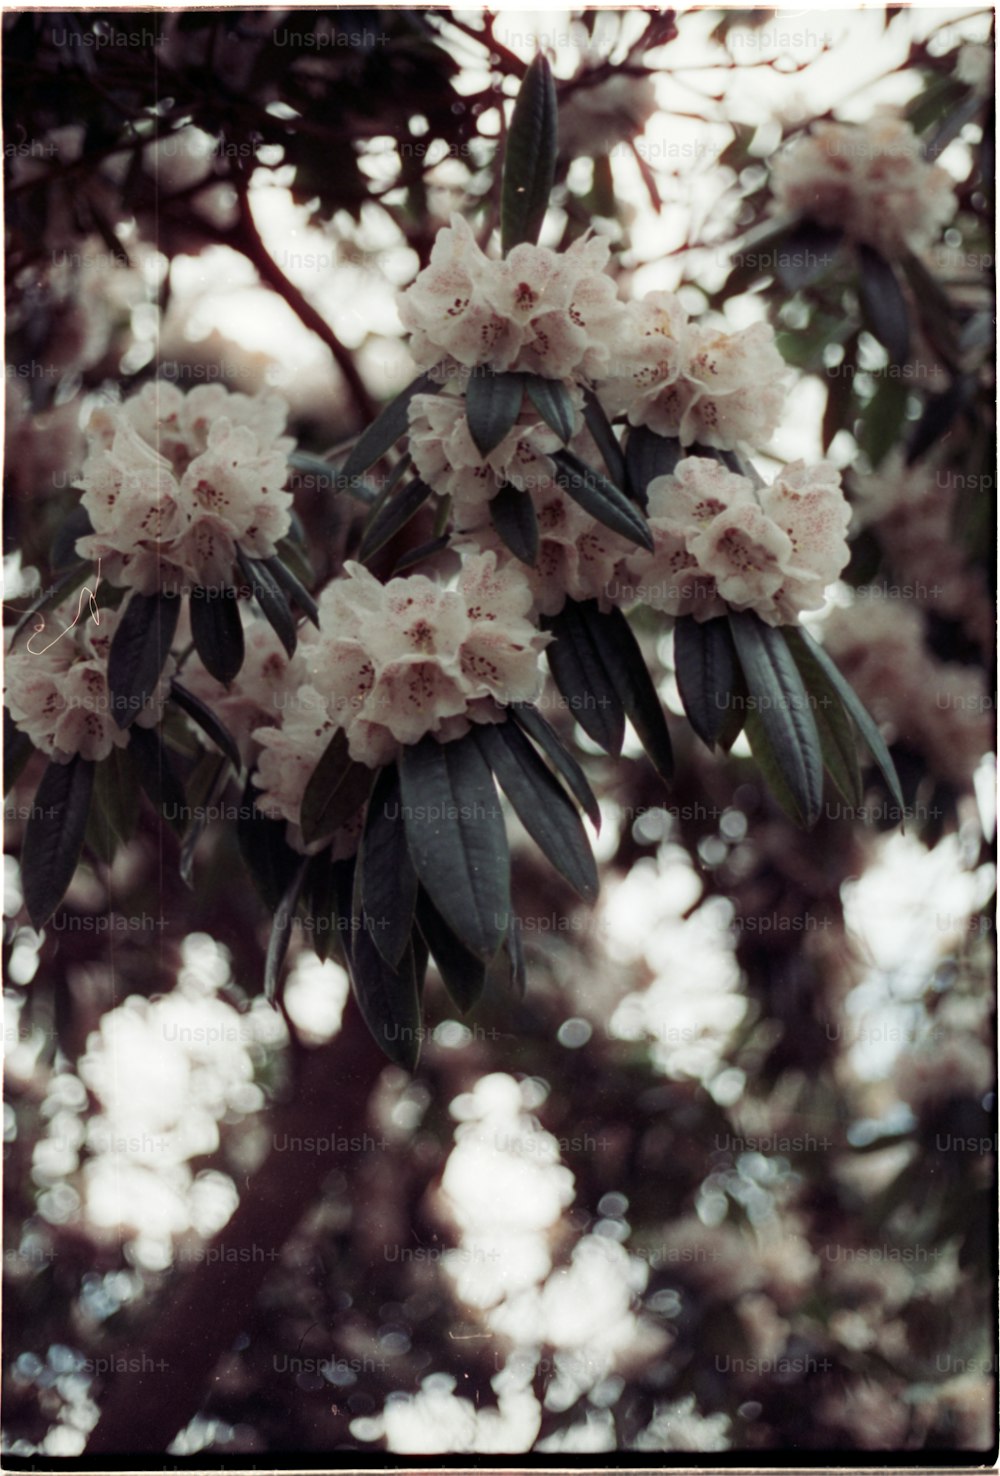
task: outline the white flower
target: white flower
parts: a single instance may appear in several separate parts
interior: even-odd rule
[[[17,727],[28,735],[35,746],[58,763],[67,763],[78,754],[87,760],[100,761],[108,756],[113,747],[124,748],[129,742],[130,730],[116,725],[107,680],[107,661],[111,642],[120,618],[120,611],[106,609],[93,613],[85,592],[46,615],[44,630],[24,629],[6,655],[5,702]],[[174,661],[169,658],[154,691],[133,719],[140,727],[153,727],[160,721],[174,669]]]
[[[959,50],[955,66],[955,75],[958,80],[971,87],[974,93],[987,96],[992,89],[994,66],[994,49],[984,44],[971,42],[963,45]]]
[[[563,253],[525,243],[514,248],[504,260],[489,259],[479,247],[466,220],[457,215],[438,233],[429,264],[400,298],[399,313],[404,326],[411,334],[411,353],[420,367],[430,369],[449,359],[470,368],[488,363],[495,371],[526,370],[551,378],[596,377],[608,366],[611,342],[623,310],[612,280],[604,271],[611,249],[602,238],[580,238]]]
[[[287,409],[279,396],[230,394],[221,385],[199,386],[185,396],[173,384],[151,383],[125,404],[96,410],[88,428],[89,452],[79,481],[95,532],[77,541],[80,557],[102,561],[102,574],[113,583],[134,587],[144,593],[181,591],[187,586],[219,589],[232,586],[237,545],[252,557],[269,557],[288,529],[291,495],[283,490],[292,440],[281,435]]]
[[[180,683],[210,708],[231,733],[245,762],[251,761],[255,751],[252,732],[261,726],[280,724],[286,694],[296,689],[301,679],[303,655],[311,636],[316,637],[314,628],[306,625],[301,632],[295,656],[289,656],[269,623],[261,618],[251,618],[244,626],[244,661],[237,675],[227,688],[212,676],[193,652],[178,675]],[[179,627],[174,646],[185,645]]]
[[[616,72],[602,81],[586,86],[586,79],[573,86],[566,101],[560,104],[558,122],[559,153],[566,158],[606,156],[613,152],[616,145],[641,133],[657,108],[655,85],[652,76],[638,77],[628,73]]]
[[[880,110],[865,124],[818,122],[809,134],[796,139],[775,161],[771,182],[777,208],[807,215],[825,227],[840,228],[852,239],[868,243],[890,257],[908,248],[918,249],[931,243],[954,216],[957,206],[953,180],[942,167],[925,159],[922,144],[909,123],[889,109]]]

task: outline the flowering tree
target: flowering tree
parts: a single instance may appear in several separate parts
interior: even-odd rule
[[[979,519],[970,555],[950,533],[959,512],[976,519],[991,464],[989,302],[982,281],[951,296],[932,256],[945,229],[969,243],[989,239],[986,76],[968,46],[911,57],[930,77],[910,109],[793,130],[768,170],[718,207],[729,270],[704,305],[720,308],[752,287],[767,314],[740,328],[665,289],[627,295],[613,254],[614,152],[629,143],[655,209],[663,203],[635,140],[656,106],[654,56],[670,58],[674,20],[655,16],[558,84],[543,53],[523,62],[494,33],[452,15],[318,13],[298,32],[256,15],[166,16],[152,39],[172,96],[150,101],[141,67],[78,66],[61,95],[42,92],[9,178],[13,366],[45,366],[9,390],[8,453],[15,492],[53,486],[38,518],[15,498],[12,531],[24,562],[52,577],[10,624],[6,658],[6,783],[24,802],[8,829],[27,921],[12,920],[10,947],[29,929],[42,948],[89,887],[158,897],[159,958],[149,995],[167,994],[193,920],[184,885],[214,899],[210,932],[238,960],[244,1013],[258,993],[281,1011],[296,1088],[272,1101],[301,1139],[337,1125],[330,1150],[343,1178],[373,1117],[385,1060],[431,1084],[423,1104],[466,1101],[467,1122],[512,1120],[523,1138],[532,1080],[550,1080],[567,1128],[591,1108],[549,1059],[560,1021],[611,964],[577,949],[578,986],[561,979],[557,951],[524,948],[526,924],[597,902],[603,877],[592,848],[614,796],[632,814],[675,814],[684,855],[701,859],[704,889],[747,923],[735,953],[757,1020],[727,1069],[756,1079],[774,1122],[781,1084],[833,1068],[816,1032],[838,997],[836,951],[789,948],[817,911],[842,936],[841,887],[864,849],[858,819],[915,820],[928,841],[970,823],[971,775],[991,743],[983,674],[992,628]],[[697,1154],[675,1174],[679,1205],[642,1277],[618,1264],[632,1333],[593,1370],[562,1348],[561,1393],[551,1396],[538,1350],[525,1380],[498,1364],[496,1421],[426,1445],[437,1386],[419,1384],[428,1359],[394,1367],[350,1368],[348,1332],[321,1296],[320,1319],[342,1338],[346,1395],[317,1438],[400,1449],[559,1449],[600,1410],[614,1411],[611,1447],[702,1450],[752,1444],[855,1442],[869,1411],[852,1305],[869,1333],[936,1288],[881,1294],[831,1272],[823,1315],[804,1312],[822,1244],[859,1235],[848,1192],[803,1167],[814,1201],[781,1184],[782,1233],[750,1255],[725,1206],[759,1207],[767,1172],[740,1155],[717,1218]],[[173,258],[224,246],[241,255],[329,349],[349,411],[333,452],[290,430],[283,396],[208,384],[182,389],[88,320],[87,259],[70,260],[81,239],[105,242],[101,302],[118,302],[109,252],[143,258],[165,311]],[[354,357],[266,248],[253,206],[270,149],[315,225],[382,210],[420,259],[397,304],[416,378],[379,410]],[[673,1139],[753,1141],[721,1082],[693,1093],[660,1062],[622,1062],[595,1044],[586,1079],[614,1131],[636,1136],[631,1167],[596,1168],[570,1132],[557,1139],[605,1225],[622,1224],[650,1150],[625,1103],[658,1090]],[[917,1050],[900,1077],[911,1119],[827,1147],[916,1146],[889,1185],[881,1225],[918,1216],[920,1168],[945,1134],[977,1138],[991,1067],[974,1007],[946,1071]],[[247,1325],[264,1273],[244,1257],[223,1280],[213,1336],[193,1337],[206,1289],[192,1272],[156,1345],[165,1394],[139,1441],[162,1451],[197,1410],[213,1367]],[[975,1389],[913,1400],[941,1327],[903,1355],[886,1334],[873,1445],[985,1445]],[[345,141],[408,128],[419,114],[423,132],[486,177],[447,222],[431,223],[432,156],[398,147],[391,187],[378,191]],[[238,1247],[286,1245],[318,1196],[309,1179],[291,1188],[274,1153],[259,1168],[225,1233]],[[329,1046],[305,1054],[284,987],[309,950],[348,979],[352,998]],[[6,33],[13,109],[73,51],[68,30],[26,13]],[[956,1215],[940,1202],[924,1235],[951,1247],[962,1271],[983,1262],[982,1175],[954,1177]],[[829,461],[774,455],[790,391],[813,376],[828,386],[820,437]],[[799,1339],[819,1400],[812,1430],[779,1411],[764,1372]],[[518,1045],[454,1066],[423,1045],[450,1010]],[[56,960],[57,1049],[72,1060],[115,1000],[81,1012]],[[90,1451],[130,1450],[128,1372],[112,1387]],[[933,577],[937,640],[925,641],[926,591],[872,605],[862,595],[881,569],[911,587]],[[474,99],[454,87],[460,45],[478,47],[499,80]],[[964,185],[932,158],[964,129],[979,134]],[[413,1166],[392,1212],[404,1226],[440,1165]],[[749,826],[733,785],[757,814],[756,850],[714,873]],[[389,1393],[418,1387],[413,1428],[393,1424]],[[343,1275],[365,1280],[365,1231],[340,1250]],[[381,1303],[400,1306],[398,1271],[383,1260]],[[391,1190],[355,1183],[372,1219]],[[117,20],[71,31],[110,47]],[[581,1287],[588,1274],[594,1232],[573,1251]],[[305,1283],[284,1267],[292,1307],[306,1308]],[[629,877],[641,828],[613,854]],[[955,995],[977,1000],[978,957]],[[572,183],[580,159],[592,160],[590,195]],[[487,1085],[516,1070],[515,1103]],[[918,797],[941,798],[933,827],[922,822]],[[735,127],[729,148],[737,168],[751,141]],[[98,1415],[85,1408],[61,1427],[89,1431]],[[787,1153],[815,1165],[801,1132]],[[301,1429],[262,1437],[291,1450]],[[27,1445],[40,1410],[25,1396]],[[561,211],[562,240],[538,241]],[[975,1290],[956,1270],[958,1306]],[[690,1326],[663,1332],[682,1304]]]

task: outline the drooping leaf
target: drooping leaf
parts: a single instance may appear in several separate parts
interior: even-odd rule
[[[510,704],[509,712],[553,763],[595,828],[599,833],[601,824],[600,807],[583,770],[575,758],[563,744],[555,730],[534,705],[524,703]]]
[[[769,731],[764,725],[760,714],[755,708],[749,708],[744,715],[745,734],[755,763],[773,795],[787,815],[801,828],[808,828],[808,823],[799,801],[788,782],[785,769],[775,750]]]
[[[484,961],[495,953],[506,933],[510,906],[510,860],[503,813],[491,773],[471,733],[460,739],[441,744],[430,734],[415,745],[403,746],[399,769],[408,844],[417,874],[438,911],[463,943]]]
[[[350,482],[358,478],[386,453],[407,432],[409,404],[416,394],[433,393],[440,386],[432,370],[418,376],[386,406],[360,436],[346,459],[339,475],[343,481]]]
[[[753,611],[729,612],[729,620],[737,655],[746,680],[749,697],[746,729],[753,745],[750,715],[759,716],[760,725],[806,828],[811,827],[819,817],[822,808],[823,760],[818,731],[806,687],[780,630],[765,624]]]
[[[591,435],[601,454],[608,477],[620,490],[627,491],[625,458],[613,428],[596,394],[588,387],[584,392],[584,418]]]
[[[560,380],[549,379],[536,374],[526,374],[523,378],[528,397],[544,421],[560,438],[567,445],[575,432],[576,415],[570,394],[565,384]]]
[[[709,748],[714,748],[723,729],[737,692],[738,662],[727,620],[722,616],[702,623],[687,615],[677,620],[674,627],[674,654],[677,684],[690,723],[695,732]]]
[[[146,596],[133,591],[124,608],[110,646],[107,671],[108,697],[113,719],[120,729],[128,728],[154,693],[169,653],[180,613],[180,598],[175,595],[161,594]]]
[[[29,917],[34,928],[41,928],[57,910],[72,880],[83,844],[91,805],[95,765],[77,755],[67,764],[49,763],[38,786],[26,825],[21,857],[21,885]]]
[[[651,533],[644,519],[621,490],[569,451],[555,452],[552,458],[555,469],[553,477],[557,484],[594,519],[630,541],[652,551],[654,546]]]
[[[289,656],[294,655],[297,643],[296,624],[284,592],[270,571],[262,561],[251,557],[237,546],[237,561],[261,610]]]
[[[139,801],[138,783],[134,768],[128,761],[127,750],[112,748],[112,752],[95,766],[93,801],[99,803],[103,814],[118,840],[124,843],[132,838],[138,817]]]
[[[862,785],[858,761],[855,731],[837,691],[804,639],[800,629],[789,627],[784,632],[786,643],[801,674],[812,704],[826,769],[841,795],[849,805],[858,806],[862,798]]]
[[[625,713],[617,687],[594,643],[578,602],[567,600],[561,612],[556,617],[543,617],[541,624],[556,637],[545,650],[546,657],[554,679],[574,718],[593,741],[613,757],[620,756],[624,737]]]
[[[774,260],[777,277],[788,291],[795,292],[817,281],[832,268],[843,241],[843,233],[838,229],[825,227],[810,219],[803,219],[774,250]]]
[[[299,864],[275,911],[269,936],[265,963],[264,986],[265,997],[269,1003],[275,1004],[278,998],[282,971],[290,942],[299,899],[309,863],[308,858],[300,858]]]
[[[257,792],[252,777],[248,777],[240,805],[236,829],[240,853],[255,886],[269,911],[275,912],[289,884],[301,857],[286,842],[286,825],[284,821],[270,818],[257,808],[254,797]]]
[[[648,486],[651,481],[661,476],[672,474],[684,454],[678,438],[664,437],[645,427],[636,427],[629,430],[625,450],[626,473],[629,493],[637,504],[644,509],[648,506]]]
[[[432,488],[417,477],[397,494],[385,502],[375,513],[366,528],[358,552],[359,561],[365,562],[386,545],[416,514],[432,494]]]
[[[353,817],[371,789],[374,776],[371,769],[350,759],[346,734],[343,729],[336,729],[306,786],[301,804],[301,828],[304,841],[309,844],[329,835]]]
[[[507,483],[499,491],[490,501],[489,506],[492,523],[508,548],[525,564],[534,565],[537,558],[539,546],[539,527],[533,502],[529,494]]]
[[[528,68],[522,81],[515,104],[507,137],[501,196],[501,245],[504,256],[520,243],[535,244],[541,231],[554,179],[557,151],[557,103],[554,82],[548,61],[540,52]]]
[[[261,561],[290,601],[295,603],[315,627],[319,625],[319,611],[317,603],[294,572],[278,556],[270,556]]]
[[[565,791],[517,724],[509,720],[504,723],[479,725],[474,728],[474,735],[488,763],[524,827],[552,864],[585,901],[595,901],[599,887],[596,866],[580,817]]]
[[[182,843],[179,861],[179,873],[186,886],[192,886],[194,859],[202,837],[212,818],[228,779],[228,760],[224,757],[206,751],[189,781],[188,793],[190,801],[191,818]]]
[[[893,364],[899,366],[904,365],[909,356],[910,329],[908,308],[893,266],[871,246],[860,242],[857,247],[859,263],[859,294],[866,323],[870,330],[887,351]]]
[[[387,963],[397,968],[410,935],[418,883],[408,852],[398,773],[395,765],[389,765],[379,772],[371,793],[359,855],[362,904],[373,930],[373,941]]]
[[[189,815],[189,808],[184,788],[176,773],[165,745],[156,729],[133,725],[127,750],[140,786],[174,831],[182,836],[186,828]]]
[[[857,437],[859,444],[868,457],[873,469],[877,469],[896,444],[905,423],[908,397],[907,385],[904,380],[888,377],[883,377],[865,411],[862,425]]]
[[[408,550],[406,554],[398,560],[393,569],[393,574],[400,574],[449,547],[450,541],[446,534],[442,534],[415,548]]]
[[[906,465],[912,465],[945,436],[956,418],[968,405],[972,388],[969,378],[960,375],[940,394],[929,396],[924,405],[922,413],[910,432],[906,448]]]
[[[189,607],[192,639],[196,650],[207,671],[221,683],[228,686],[242,668],[245,653],[244,632],[235,588],[219,591],[207,588],[196,588],[191,593]]]
[[[595,600],[581,603],[580,610],[589,626],[594,647],[599,653],[617,691],[622,705],[647,755],[663,780],[668,784],[673,774],[672,745],[662,704],[632,628],[622,611],[614,606],[605,614]]]
[[[229,760],[237,772],[241,769],[241,758],[236,740],[223,723],[209,707],[174,678],[170,687],[170,698],[210,739]]]
[[[433,959],[449,996],[463,1013],[470,1011],[478,1002],[483,994],[486,978],[486,965],[463,945],[433,905],[425,890],[420,888],[416,905],[417,925]]]
[[[507,436],[515,424],[520,413],[524,391],[524,378],[518,373],[495,373],[484,366],[476,369],[470,375],[465,394],[465,407],[469,430],[474,444],[483,456],[489,455]]]
[[[398,967],[393,968],[380,953],[366,924],[366,918],[362,917],[349,960],[349,972],[352,988],[363,1018],[372,1036],[389,1059],[411,1072],[417,1068],[422,1040],[421,1007],[417,984],[415,957],[412,945],[408,943]]]

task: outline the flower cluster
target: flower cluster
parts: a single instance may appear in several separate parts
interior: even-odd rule
[[[771,626],[796,621],[801,612],[820,607],[826,590],[847,563],[849,552],[844,538],[850,515],[836,469],[827,463],[811,468],[801,461],[788,465],[772,485],[756,489],[749,478],[732,473],[715,461],[692,456],[680,462],[672,475],[654,479],[649,486],[649,522],[655,545],[654,552],[634,551],[625,563],[630,586],[621,592],[673,616],[692,615],[702,621],[724,613],[726,608],[752,609]]]
[[[298,825],[304,785],[337,728],[345,730],[352,759],[373,767],[392,761],[401,744],[414,744],[430,732],[444,742],[466,734],[470,721],[492,722],[499,704],[536,699],[542,681],[538,658],[548,639],[526,618],[532,599],[526,583],[512,567],[498,568],[495,554],[486,551],[466,559],[454,590],[419,574],[381,584],[359,564],[347,562],[343,576],[328,587],[320,600],[320,627],[300,648],[302,684],[285,695],[280,729],[262,727],[253,734],[262,747],[258,776],[268,811]]]
[[[257,749],[252,734],[260,727],[280,722],[285,693],[298,685],[302,668],[302,640],[308,638],[308,629],[300,634],[299,648],[291,658],[268,622],[260,618],[252,618],[244,624],[244,660],[237,677],[226,687],[211,675],[193,652],[178,676],[184,687],[206,704],[219,718],[234,738],[244,762],[250,762]],[[187,642],[179,624],[175,645],[182,646]]]
[[[43,629],[22,633],[5,656],[5,702],[17,727],[28,735],[34,745],[55,762],[66,763],[79,754],[84,760],[99,761],[109,756],[113,747],[123,748],[129,743],[129,728],[117,726],[107,679],[108,652],[121,614],[112,609],[78,612],[78,602],[72,598],[52,612]],[[136,706],[134,722],[143,727],[153,727],[161,721],[175,663],[169,659],[150,698]]]
[[[771,180],[778,209],[804,214],[826,227],[843,229],[847,235],[893,257],[908,247],[918,249],[931,243],[954,216],[957,207],[953,181],[943,168],[926,160],[920,140],[908,122],[886,108],[863,124],[818,122],[809,134],[795,141],[775,162]]]
[[[625,414],[633,426],[645,425],[661,435],[679,438],[685,447],[697,443],[717,449],[761,449],[773,436],[785,403],[786,366],[775,345],[773,328],[761,322],[731,333],[691,322],[676,295],[660,291],[626,307],[610,370],[599,386],[600,399],[609,416]]]
[[[217,589],[231,586],[237,546],[253,557],[269,557],[288,529],[291,495],[283,490],[292,438],[282,436],[287,409],[280,397],[269,393],[253,397],[228,392],[220,385],[199,386],[185,395],[172,385],[156,381],[123,405],[102,407],[93,414],[88,429],[89,450],[79,482],[94,531],[76,542],[80,557],[101,561],[104,578],[147,594],[202,586]]]
[[[573,86],[566,100],[560,104],[558,133],[560,155],[567,159],[608,156],[620,144],[641,134],[657,108],[655,84],[651,76],[637,76],[631,73],[617,72],[598,82],[587,85],[586,77],[580,78],[580,85]]]

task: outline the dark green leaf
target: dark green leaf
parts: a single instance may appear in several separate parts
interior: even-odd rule
[[[237,772],[241,769],[241,759],[238,746],[233,736],[217,716],[198,698],[174,678],[170,687],[170,698],[211,740],[230,761]]]
[[[301,858],[298,867],[275,912],[269,937],[265,963],[264,992],[268,1002],[274,1004],[278,998],[282,971],[290,942],[299,899],[309,863],[307,858]]]
[[[659,477],[672,474],[685,454],[677,437],[664,437],[646,427],[629,428],[626,444],[625,459],[628,490],[633,498],[644,510],[648,505],[648,487],[650,482]]]
[[[506,482],[489,503],[491,518],[494,526],[509,549],[524,563],[533,566],[537,558],[539,545],[539,531],[536,513],[530,494]]]
[[[95,765],[77,755],[67,764],[49,763],[37,789],[26,826],[21,857],[21,884],[29,917],[35,929],[43,927],[59,906],[71,882],[83,844],[91,802]]]
[[[127,750],[139,783],[150,800],[178,835],[183,835],[189,816],[189,808],[184,789],[174,769],[165,746],[156,729],[133,725]]]
[[[522,81],[515,104],[507,137],[501,200],[501,243],[504,256],[520,243],[536,244],[541,230],[554,180],[557,150],[557,105],[555,88],[549,64],[540,52],[528,68]]]
[[[411,1072],[417,1068],[422,1038],[421,1011],[413,947],[408,944],[398,968],[390,967],[376,947],[366,919],[362,917],[349,960],[349,973],[354,994],[365,1022],[375,1041],[390,1060]]]
[[[777,278],[788,291],[795,292],[817,281],[828,272],[833,265],[843,240],[842,231],[824,227],[812,220],[803,219],[774,251]]]
[[[379,771],[369,802],[359,858],[362,902],[365,914],[373,927],[373,941],[387,963],[398,968],[410,934],[418,884],[408,850],[398,774],[395,764]]]
[[[301,805],[301,827],[303,839],[307,845],[330,835],[354,816],[370,791],[374,777],[371,769],[350,759],[345,730],[336,729],[305,788]]]
[[[421,887],[416,904],[417,924],[450,997],[462,1012],[466,1013],[476,1005],[483,994],[486,978],[486,965],[467,949],[451,930],[434,907],[425,890]]]
[[[859,262],[859,292],[866,325],[887,351],[893,364],[901,366],[907,361],[909,354],[909,315],[905,299],[893,266],[873,248],[860,242],[857,247]]]
[[[310,861],[302,891],[302,897],[306,911],[313,949],[320,961],[326,961],[335,935],[336,916],[332,852],[328,849],[313,856]]]
[[[559,380],[548,379],[540,375],[528,374],[524,376],[524,386],[531,402],[544,421],[560,438],[567,445],[571,439],[576,427],[576,415],[570,394],[565,384]]]
[[[93,801],[100,805],[103,816],[117,838],[124,843],[132,839],[138,815],[139,795],[135,770],[128,760],[126,750],[113,748],[110,754],[95,766]]]
[[[580,605],[581,612],[589,626],[593,643],[614,683],[623,707],[652,763],[666,783],[673,775],[672,746],[662,704],[634,633],[624,614],[615,607],[603,614],[595,600]]]
[[[599,887],[597,873],[589,843],[578,813],[564,790],[517,724],[509,721],[502,724],[477,725],[473,731],[481,750],[525,829],[553,865],[585,901],[595,901]]]
[[[179,596],[163,594],[148,596],[133,592],[124,608],[110,646],[107,677],[111,710],[116,725],[122,729],[129,727],[155,691],[170,650],[180,611]]]
[[[816,822],[822,809],[823,759],[818,731],[807,691],[781,631],[765,624],[753,611],[730,612],[729,620],[738,657],[746,680],[749,696],[746,730],[753,746],[751,715],[759,716],[760,725],[804,823],[807,828]]]
[[[295,603],[315,627],[319,625],[319,611],[317,603],[294,572],[278,556],[271,556],[261,561],[290,601]]]
[[[505,946],[511,964],[510,984],[521,999],[525,996],[527,981],[527,976],[521,931],[521,922],[512,911],[510,921],[510,926]]]
[[[519,373],[496,373],[482,366],[472,371],[465,391],[465,405],[469,431],[475,445],[483,456],[489,455],[507,436],[517,421],[523,400],[524,380]]]
[[[257,808],[254,801],[256,791],[252,778],[248,778],[242,797],[236,829],[240,854],[263,901],[270,912],[276,911],[301,858],[286,842],[286,822],[268,817]]]
[[[552,460],[555,466],[554,481],[593,518],[625,538],[651,551],[654,547],[652,536],[645,521],[622,491],[567,450],[554,453]]]
[[[855,731],[837,691],[805,641],[800,629],[789,627],[784,632],[786,643],[800,672],[811,701],[826,768],[841,795],[849,805],[858,806],[862,799],[862,786],[857,754]]]
[[[902,380],[884,376],[864,412],[863,422],[857,437],[860,447],[866,453],[873,469],[877,469],[896,444],[906,419],[908,392],[906,383]]]
[[[388,499],[373,515],[364,532],[358,552],[359,561],[365,562],[388,543],[416,514],[432,494],[432,488],[420,479],[414,479],[396,495]]]
[[[491,772],[471,735],[444,744],[429,735],[415,745],[403,747],[399,766],[408,844],[417,874],[439,912],[464,944],[483,960],[493,956],[506,934],[510,907],[510,862],[503,813]]]
[[[207,671],[218,681],[227,687],[241,669],[245,652],[243,627],[235,589],[219,590],[197,588],[191,591],[189,607],[192,639],[196,650]]]
[[[613,757],[620,756],[624,736],[625,712],[615,683],[593,641],[590,631],[577,602],[568,599],[561,612],[555,617],[543,617],[541,624],[555,636],[545,653],[552,675],[574,718],[593,741]]]
[[[211,820],[228,781],[229,767],[227,758],[205,751],[188,781],[188,795],[191,818],[182,843],[179,861],[179,873],[184,884],[191,888],[195,856],[202,837]]]
[[[557,769],[598,833],[601,825],[601,814],[599,804],[579,763],[564,745],[556,732],[539,711],[530,703],[511,704],[508,710],[515,719],[544,752]]]
[[[418,376],[388,404],[360,436],[344,463],[338,479],[350,482],[357,479],[385,454],[407,432],[409,404],[415,395],[434,392],[439,386],[433,370]]]
[[[677,619],[674,628],[674,653],[677,683],[687,716],[695,732],[709,748],[714,748],[724,727],[737,691],[739,668],[731,634],[725,616],[698,623],[691,615]]]
[[[601,454],[610,480],[621,490],[627,490],[625,460],[620,444],[597,396],[590,388],[584,389],[584,418],[591,435]]]
[[[33,743],[26,733],[17,728],[8,710],[4,708],[3,766],[4,794],[8,794],[20,776],[35,750]]]
[[[953,381],[944,392],[928,397],[920,417],[909,433],[906,450],[906,465],[911,466],[947,434],[957,416],[969,404],[971,384],[968,378],[961,376]]]
[[[450,541],[446,534],[442,534],[415,548],[408,551],[394,566],[393,575],[400,574],[449,547]]]
[[[754,761],[776,800],[797,826],[807,828],[807,821],[800,804],[787,781],[785,769],[778,757],[768,731],[765,727],[758,711],[749,707],[744,716],[745,735],[749,744]]]
[[[296,624],[284,592],[270,571],[262,561],[252,558],[237,546],[237,561],[244,576],[250,585],[261,610],[275,632],[289,656],[294,655],[297,643]]]

